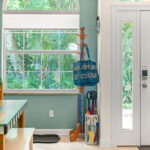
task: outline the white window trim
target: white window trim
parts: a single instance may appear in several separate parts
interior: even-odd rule
[[[4,60],[6,60],[6,53],[4,49],[5,41],[5,30],[8,29],[19,29],[24,30],[22,29],[33,30],[31,29],[39,30],[37,29],[44,30],[62,30],[66,30],[64,29],[71,30],[75,29],[79,30],[80,24],[79,19],[80,21],[80,18],[79,11],[61,11],[63,12],[57,11],[59,12],[53,11],[10,11],[4,10],[3,13],[3,23],[2,27],[3,31],[3,47],[2,45],[3,52],[2,57],[3,55],[2,64],[6,70],[6,65]],[[28,89],[30,90],[22,89],[6,89],[5,85],[4,83],[4,93],[9,94],[9,93],[16,94],[20,93],[25,94],[38,94],[40,93],[51,94],[55,93],[60,94],[78,94],[80,90],[76,89],[54,89],[56,90],[50,89]],[[41,51],[36,52],[38,53],[64,53],[74,53],[79,52],[79,50],[75,51],[58,51],[60,50],[52,52],[53,51],[45,51],[47,52]],[[21,53],[37,53],[34,51],[21,51]],[[2,78],[5,84],[6,83],[6,78]],[[3,70],[3,77],[5,76],[5,70]],[[12,52],[16,53],[20,53],[17,51],[12,51]],[[17,19],[17,22],[13,21]],[[39,20],[40,17],[40,22]]]
[[[9,28],[14,29],[12,28],[25,29],[79,29],[79,14],[3,14],[3,29]],[[17,22],[15,21],[16,19],[17,21]]]
[[[5,95],[6,94],[42,94],[40,93],[45,94],[56,94],[54,93],[61,94],[78,94],[79,92],[80,91],[76,88],[77,89],[7,89],[6,86],[8,84],[6,84],[3,85]],[[37,54],[35,53],[40,54],[69,54],[77,53],[81,52],[77,49],[78,50],[56,50],[50,51],[52,50],[47,51],[43,50],[15,50],[7,51],[6,53],[5,46],[6,48],[5,43],[5,30],[2,32],[4,32],[3,37],[4,35],[3,46],[4,46],[3,51],[3,60],[6,60],[6,54],[10,53],[19,54]],[[3,71],[3,79],[4,83],[6,83],[6,63],[7,62],[3,61],[3,65],[5,69]],[[62,71],[46,71],[49,72],[64,72]],[[72,72],[70,71],[63,71],[66,72]],[[29,72],[34,72],[32,71],[26,71]],[[12,29],[7,29],[10,30]],[[10,70],[9,72],[11,72]]]
[[[45,94],[56,94],[54,93],[59,94],[79,94],[79,90],[78,89],[74,90],[69,90],[65,89],[59,90],[61,89],[55,90],[47,90],[43,89],[45,90],[38,89],[40,90],[35,89],[34,91],[34,89],[26,90],[20,89],[22,90],[17,90],[13,89],[15,90],[4,90],[4,93],[7,94],[38,94],[36,95]]]

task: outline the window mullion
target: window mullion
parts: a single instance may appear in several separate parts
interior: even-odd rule
[[[40,50],[11,50],[6,53],[14,53],[18,54],[16,53],[30,54],[37,54],[35,53],[40,54],[38,53],[45,54],[57,54],[61,53],[64,54],[62,53],[66,54],[77,53],[81,52],[78,50],[72,51],[74,50],[45,50],[47,51],[43,50],[42,51]]]
[[[43,63],[42,62],[43,54],[41,54],[41,90],[43,87],[42,81],[44,80],[42,80],[43,72]],[[40,38],[41,38],[40,40],[41,44],[41,49],[42,49],[42,31],[41,29],[41,34]]]
[[[25,87],[25,61],[24,60],[25,54],[21,54],[23,55],[23,90]],[[23,51],[25,48],[25,33],[23,29]]]
[[[59,60],[58,64],[59,64],[58,70],[58,74],[59,80],[58,79],[59,83],[59,90],[60,88],[61,77],[60,72],[60,61],[61,55],[60,57],[61,54],[59,52],[59,57],[58,62]],[[59,32],[59,51],[60,49],[60,30]]]
[[[6,40],[4,37],[4,41],[3,52],[3,61],[4,65],[3,63],[4,67],[4,71],[3,74],[4,76],[3,77],[4,83],[3,87],[4,85],[4,89],[7,89],[8,85],[7,87],[7,57],[6,44]],[[5,35],[9,32],[4,31],[4,35]],[[5,62],[5,60],[6,60],[6,61]]]

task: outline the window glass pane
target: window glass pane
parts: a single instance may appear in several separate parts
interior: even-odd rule
[[[23,50],[23,33],[9,33],[9,31],[6,35],[6,50]]]
[[[7,31],[6,38],[6,50],[76,50],[78,49],[77,44],[77,30],[21,30],[5,30]]]
[[[7,9],[10,10],[78,10],[78,0],[9,0],[9,2],[7,6]]]
[[[7,71],[23,71],[23,55],[21,54],[7,54]]]
[[[74,89],[76,87],[73,82],[73,73],[71,72],[62,72],[60,75],[60,89]]]
[[[43,54],[42,59],[42,71],[57,71],[59,66],[59,55],[57,54]]]
[[[76,34],[68,33],[61,33],[60,36],[60,49],[63,50],[77,50],[77,35]]]
[[[42,36],[42,49],[45,50],[59,50],[59,33],[43,33]]]
[[[25,33],[25,50],[41,50],[41,33],[32,33],[32,30],[31,33]]]
[[[43,72],[42,75],[42,88],[45,89],[58,89],[59,87],[59,73],[53,72]]]
[[[25,72],[24,88],[25,89],[40,89],[41,87],[41,73],[39,72]]]
[[[24,57],[24,70],[27,71],[40,71],[41,69],[41,55],[35,54],[25,54]]]
[[[122,99],[122,128],[125,129],[133,129],[133,93],[132,89],[133,75],[133,56],[132,52],[133,48],[133,32],[132,34],[133,24],[131,23],[126,23],[122,24]]]
[[[73,68],[73,64],[77,59],[77,55],[75,54],[61,54],[60,57],[60,70],[63,71],[71,71],[73,70],[72,66]]]
[[[5,85],[7,85],[7,89],[22,89],[23,87],[23,73],[19,72],[7,72],[6,75],[7,84]]]

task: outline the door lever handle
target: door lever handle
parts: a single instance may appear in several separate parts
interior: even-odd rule
[[[147,88],[148,87],[146,83],[143,83],[142,86],[143,88]]]

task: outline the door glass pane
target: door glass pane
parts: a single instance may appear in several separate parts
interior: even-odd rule
[[[132,34],[133,24],[131,23],[123,23],[122,26],[122,31],[121,35],[122,41],[122,67],[121,65],[122,69],[122,129],[133,129],[133,87],[132,89],[133,85],[133,51],[132,53],[133,47],[133,32]]]

